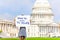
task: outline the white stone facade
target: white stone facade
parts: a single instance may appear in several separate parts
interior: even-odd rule
[[[32,9],[32,14],[28,16],[30,16],[30,21],[29,19],[30,23],[30,26],[25,26],[26,28],[27,37],[49,37],[60,36],[60,31],[59,24],[55,23],[54,20],[54,15],[51,8],[49,3],[48,0],[36,0],[36,1]],[[19,28],[19,27],[22,27],[20,26],[17,28],[18,27],[14,27],[17,25],[13,22],[2,20],[0,20],[0,30],[1,30],[7,34],[10,36],[8,37],[17,37],[18,36]],[[16,21],[16,20],[17,19],[13,20]]]
[[[49,37],[60,36],[60,32],[58,31],[60,31],[59,26],[58,24],[54,22],[54,16],[52,10],[48,1],[49,0],[36,0],[36,1],[32,9],[31,20],[30,18],[31,26],[29,28],[29,32],[28,37]]]
[[[2,30],[2,36],[5,37],[17,37],[18,35],[17,34],[18,30],[15,26],[13,22],[1,19],[0,20],[0,30]]]

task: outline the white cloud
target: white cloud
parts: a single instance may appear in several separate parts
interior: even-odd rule
[[[3,7],[1,8],[6,8],[2,10],[10,9],[9,10],[10,10],[14,12],[16,12],[18,9],[20,11],[21,8],[23,8],[23,10],[29,9],[30,10],[33,6],[34,2],[31,0],[0,0],[0,8]],[[52,7],[54,15],[55,15],[56,19],[54,20],[58,19],[56,20],[60,20],[58,17],[60,17],[60,0],[49,0],[50,3]],[[12,19],[13,16],[15,16],[11,13],[7,12],[6,14],[6,12],[2,14],[0,12],[0,18]],[[0,9],[0,10],[1,10],[2,9]],[[22,10],[21,9],[21,11],[22,11]],[[5,11],[3,11],[3,12],[4,12]],[[2,15],[4,16],[1,16]],[[6,16],[7,16],[7,17],[6,18]],[[12,16],[12,17],[11,18],[11,16]],[[8,11],[8,10],[7,10],[7,11]]]
[[[32,4],[31,0],[0,0],[0,9],[1,7],[4,8],[8,8],[13,11],[15,11],[21,9],[22,7],[31,8]]]
[[[33,3],[29,0],[0,0],[0,6],[5,6],[3,7],[7,6],[5,7],[13,6],[17,6],[28,5],[33,5],[30,3]]]
[[[12,20],[13,20],[14,17],[10,14],[8,13],[4,13],[2,14],[1,12],[0,17],[0,19]]]
[[[56,17],[54,17],[56,22],[59,22],[60,20],[59,16],[60,18],[60,0],[49,0],[53,10],[53,12],[55,16]]]
[[[0,10],[3,10],[1,11],[5,13],[1,13],[0,11],[0,18],[7,19],[13,19],[13,16],[15,16],[11,13],[9,13],[8,10],[9,10],[13,11],[12,12],[16,12],[16,10],[21,10],[19,9],[23,7],[30,8],[32,4],[33,3],[29,0],[0,0]],[[8,11],[7,12],[4,12],[6,11],[4,10]],[[5,9],[8,9],[7,10]]]

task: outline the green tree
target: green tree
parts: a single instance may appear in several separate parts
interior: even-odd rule
[[[2,30],[0,30],[0,33],[2,33]]]

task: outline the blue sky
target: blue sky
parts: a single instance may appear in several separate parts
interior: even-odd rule
[[[26,14],[31,14],[32,12],[32,8],[34,4],[35,0],[0,0],[0,19],[3,18],[1,19],[6,19],[11,20],[18,15],[23,14],[21,13]],[[55,16],[54,19],[55,22],[60,22],[60,17],[59,19],[60,15],[60,0],[49,0],[50,5],[51,5],[54,16]]]

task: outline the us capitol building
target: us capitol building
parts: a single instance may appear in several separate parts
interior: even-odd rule
[[[17,37],[18,33],[17,35],[18,31],[18,30],[15,25],[14,22],[7,20],[0,19],[0,29],[2,32],[1,34],[0,32],[0,37],[6,38],[9,37]]]
[[[60,36],[60,31],[59,24],[55,23],[54,20],[54,15],[51,8],[49,3],[48,0],[36,0],[36,1],[32,9],[31,19],[30,17],[31,27],[30,25],[29,30],[30,30],[28,36],[31,37],[47,37]]]
[[[60,36],[60,28],[59,24],[55,23],[54,20],[54,15],[52,11],[51,7],[48,1],[49,0],[36,0],[36,1],[32,9],[32,14],[28,16],[30,16],[30,26],[29,27],[27,26],[26,28],[27,32],[26,30],[27,34],[27,37],[47,37]],[[13,22],[2,20],[0,20],[0,31],[1,29],[4,33],[5,35],[5,33],[9,35],[7,36],[13,37],[17,37],[18,35],[18,33],[19,29],[17,28],[16,27],[15,23]]]

